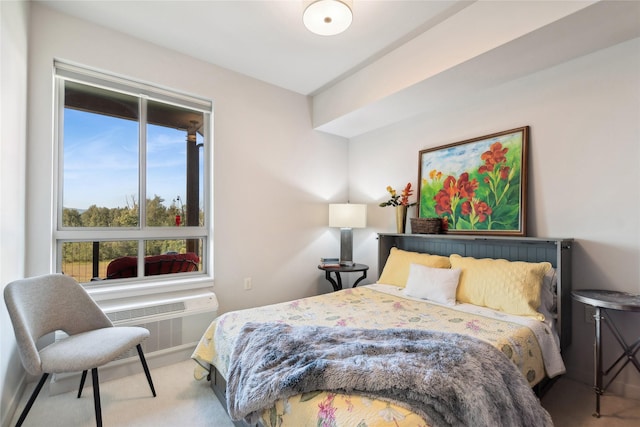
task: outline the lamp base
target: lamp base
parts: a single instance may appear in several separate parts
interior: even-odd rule
[[[340,264],[342,266],[352,266],[355,264],[352,260],[352,228],[341,228],[341,237]]]

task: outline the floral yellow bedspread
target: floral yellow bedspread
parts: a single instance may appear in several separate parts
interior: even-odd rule
[[[282,322],[290,324],[381,329],[394,328],[410,328],[434,330],[470,335],[490,343],[507,355],[516,365],[532,386],[546,376],[539,343],[530,329],[515,323],[458,311],[448,307],[388,294],[366,286],[283,303],[226,313],[215,320],[206,331],[191,357],[201,365],[196,370],[196,378],[203,378],[208,372],[208,365],[213,364],[226,379],[234,342],[240,328],[247,322]],[[293,397],[277,402],[275,407],[265,410],[262,419],[264,426],[351,426],[364,427],[387,426],[428,426],[422,418],[403,407],[390,402],[369,399],[355,394],[342,394],[318,392]]]

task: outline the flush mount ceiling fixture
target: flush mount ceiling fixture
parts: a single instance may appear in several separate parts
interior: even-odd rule
[[[351,8],[346,1],[340,0],[317,0],[311,2],[305,9],[303,15],[303,21],[308,30],[319,35],[329,36],[338,34],[346,30],[351,24],[353,15]]]

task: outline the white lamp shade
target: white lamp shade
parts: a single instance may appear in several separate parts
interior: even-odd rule
[[[367,205],[363,204],[329,204],[329,227],[348,228],[362,228],[366,227]]]
[[[352,19],[352,12],[350,7],[342,0],[318,0],[312,2],[305,10],[303,14],[303,21],[305,26],[313,33],[326,36],[339,34],[347,29],[351,25]]]

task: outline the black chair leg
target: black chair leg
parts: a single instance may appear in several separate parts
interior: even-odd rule
[[[94,405],[95,409],[96,423],[97,427],[102,427],[101,406],[100,401],[100,397],[98,375],[98,369],[93,367],[92,372],[93,387]]]
[[[156,397],[156,393],[152,380],[146,360],[144,356],[142,348],[140,344],[139,343],[136,347],[139,357],[145,373],[147,379],[152,392],[153,396]]]
[[[30,397],[17,422],[16,427],[20,427],[23,423],[27,415],[36,399],[44,384],[49,375],[48,373],[44,373],[38,383],[36,387]]]
[[[78,395],[77,393],[77,398],[80,398],[83,390],[83,386],[84,386],[87,374],[87,370],[84,370],[82,374],[80,383],[79,388]]]

